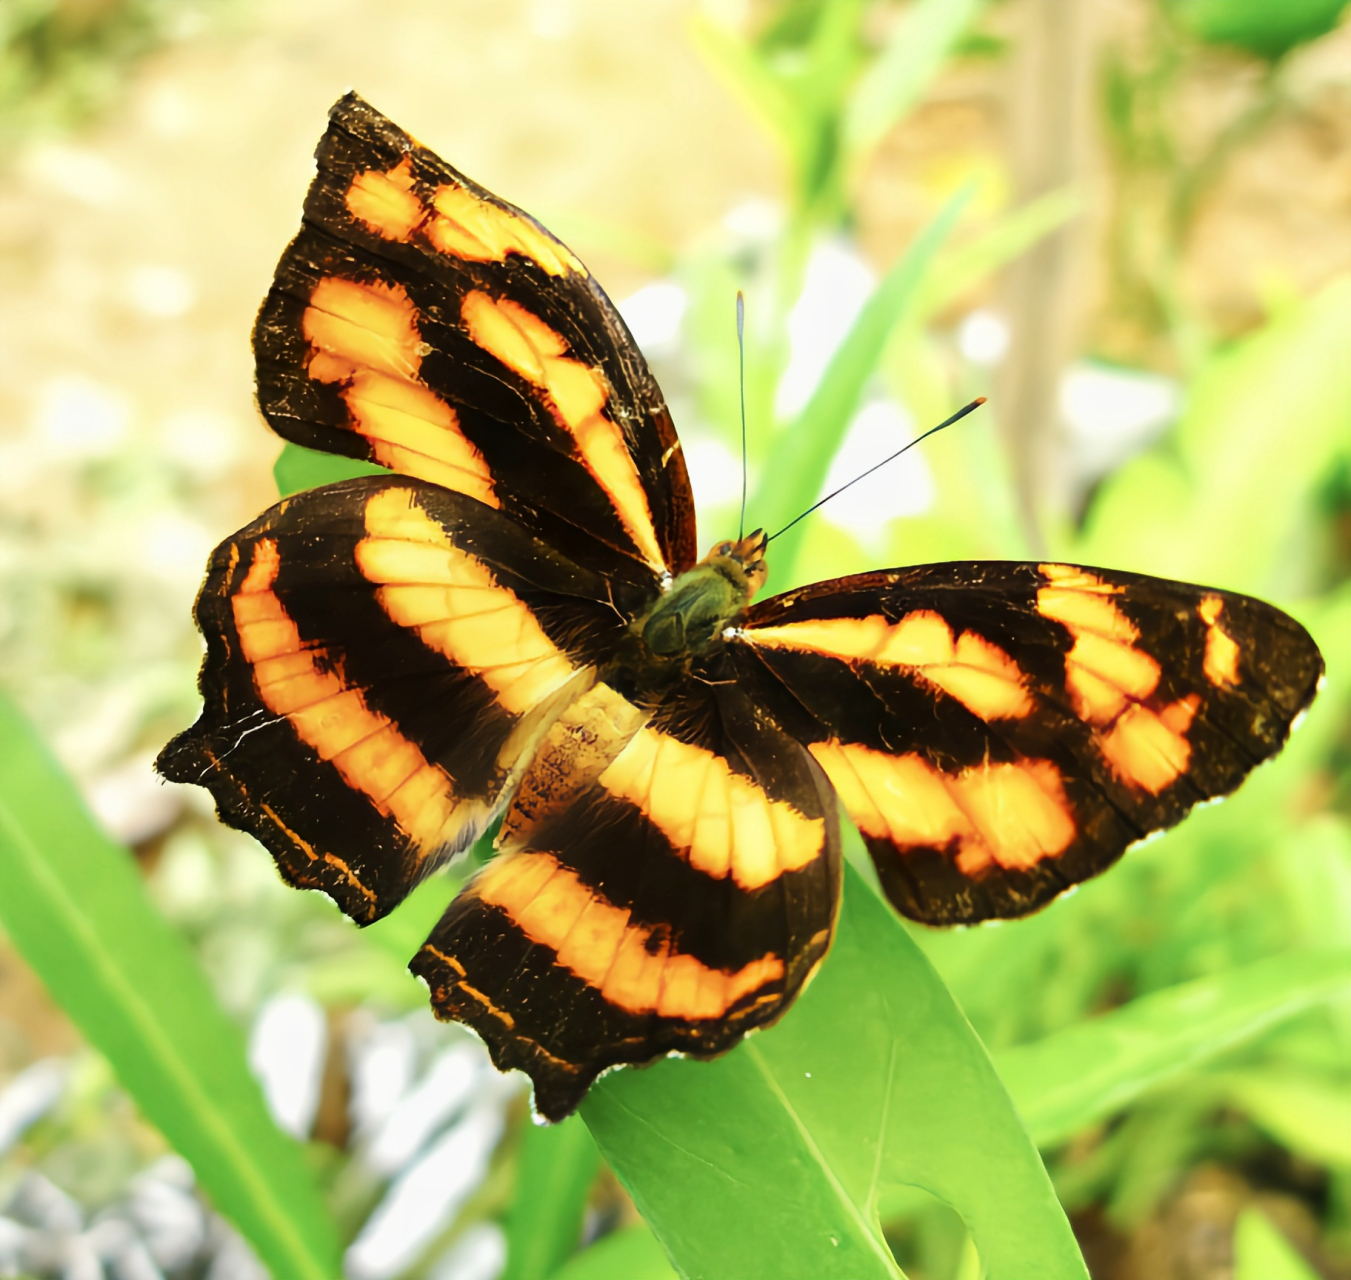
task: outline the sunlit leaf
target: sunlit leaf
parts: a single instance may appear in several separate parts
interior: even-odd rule
[[[242,1032],[223,1013],[193,954],[149,902],[131,854],[108,839],[91,820],[76,789],[31,727],[6,700],[0,698],[0,925],[90,1043],[103,1052],[142,1111],[189,1162],[214,1205],[237,1225],[275,1275],[307,1280],[333,1280],[339,1274],[339,1243],[299,1149],[272,1122],[259,1087],[247,1069]]]
[[[284,495],[365,475],[389,474],[384,467],[358,459],[312,450],[287,441],[272,470],[280,493]]]
[[[1246,1208],[1239,1214],[1235,1229],[1233,1280],[1320,1280],[1316,1272],[1258,1209]]]
[[[604,1077],[592,1090],[582,1112],[598,1143],[683,1276],[716,1280],[765,1275],[781,1280],[865,1280],[898,1275],[878,1222],[878,1205],[894,1185],[918,1185],[952,1206],[966,1219],[990,1280],[1081,1278],[1086,1275],[1072,1235],[1036,1154],[980,1042],[894,914],[847,867],[844,904],[833,949],[811,986],[779,1024],[711,1064],[677,1059]]]
[[[1351,1092],[1344,1081],[1334,1083],[1285,1068],[1275,1067],[1225,1073],[1216,1082],[1232,1105],[1246,1114],[1260,1127],[1288,1149],[1320,1164],[1351,1170]]]
[[[1089,1124],[1117,1112],[1148,1089],[1197,1066],[1276,1023],[1338,992],[1351,991],[1351,951],[1279,956],[1141,997],[1118,1009],[1073,1026],[1046,1039],[997,1053],[996,1064],[1032,1135],[1042,1145],[1054,1145]]]

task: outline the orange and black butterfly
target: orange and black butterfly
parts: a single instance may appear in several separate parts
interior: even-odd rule
[[[259,406],[285,439],[389,469],[287,498],[217,548],[195,610],[206,639],[202,717],[160,756],[165,776],[210,787],[224,820],[259,837],[291,884],[326,891],[359,924],[375,921],[501,817],[496,856],[463,888],[410,966],[427,981],[437,1013],[473,1026],[501,1068],[525,1069],[544,1117],[568,1115],[602,1070],[675,1052],[716,1055],[784,1013],[829,949],[840,895],[840,807],[864,835],[885,891],[901,914],[934,925],[1024,915],[1113,863],[1127,847],[1236,785],[1280,747],[1319,684],[1323,662],[1308,633],[1278,609],[1231,592],[1060,563],[950,563],[880,571],[824,582],[752,605],[765,574],[763,534],[717,545],[700,561],[686,463],[661,394],[619,315],[576,257],[531,218],[473,184],[352,94],[334,107],[299,234],[284,254],[255,328]]]

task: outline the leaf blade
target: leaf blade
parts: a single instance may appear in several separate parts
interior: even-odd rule
[[[507,1264],[501,1280],[545,1280],[567,1262],[581,1238],[586,1200],[599,1167],[599,1155],[589,1131],[575,1115],[557,1125],[539,1126],[526,1117],[518,1159],[515,1195],[506,1219]]]
[[[1144,996],[1125,1006],[1030,1044],[997,1052],[995,1063],[1033,1137],[1043,1146],[1059,1142],[1089,1124],[1119,1110],[1147,1091],[1351,985],[1351,951],[1279,956]]]

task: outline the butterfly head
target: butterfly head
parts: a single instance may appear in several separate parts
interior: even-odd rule
[[[768,570],[765,555],[768,539],[763,529],[758,529],[738,540],[724,541],[714,545],[702,563],[713,565],[739,585],[744,585],[745,593],[744,603],[748,603],[766,580]]]

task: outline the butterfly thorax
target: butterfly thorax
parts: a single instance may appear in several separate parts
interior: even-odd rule
[[[648,652],[659,659],[671,660],[703,655],[739,615],[765,580],[767,569],[763,554],[766,540],[761,529],[742,539],[718,543],[701,562],[677,577],[635,626]]]

